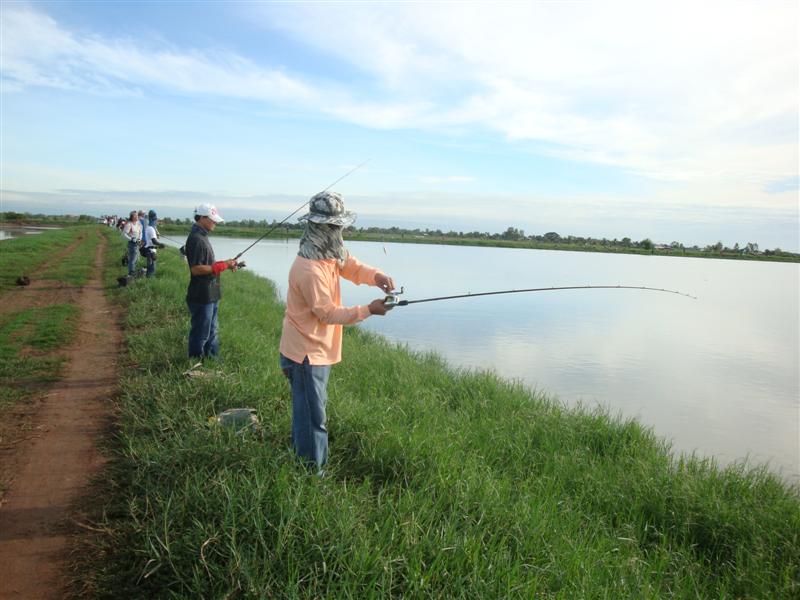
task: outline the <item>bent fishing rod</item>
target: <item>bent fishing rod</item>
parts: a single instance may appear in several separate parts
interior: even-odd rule
[[[404,293],[404,287],[401,287],[399,292],[394,291],[387,295],[384,301],[384,305],[391,308],[395,306],[406,306],[412,304],[484,296],[519,293],[570,290],[601,289],[625,289],[642,290],[669,293],[691,298],[696,300],[697,297],[689,294],[673,290],[644,286],[614,285],[586,285],[582,286],[559,286],[535,288],[505,290],[488,292],[474,293],[428,298],[416,300],[401,300],[397,297]]]
[[[241,252],[235,256],[233,260],[237,261],[241,256],[260,241],[269,235],[273,231],[285,223],[298,212],[308,205],[308,201],[306,201],[280,222],[270,228],[270,229]],[[340,177],[319,193],[327,191],[337,183],[341,181],[371,160],[369,158]]]

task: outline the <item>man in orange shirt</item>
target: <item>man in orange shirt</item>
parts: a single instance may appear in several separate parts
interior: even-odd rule
[[[342,325],[355,324],[372,315],[384,315],[389,311],[382,297],[365,306],[343,307],[341,301],[340,276],[357,284],[373,284],[388,293],[394,289],[394,280],[377,269],[360,262],[345,249],[341,230],[355,222],[356,215],[345,210],[341,195],[335,192],[324,191],[314,196],[309,203],[309,213],[299,219],[306,222],[306,229],[300,241],[300,249],[290,270],[287,303],[280,344],[280,365],[292,387],[292,444],[298,456],[320,472],[328,457],[328,438],[326,424],[327,383],[332,365],[341,361]]]

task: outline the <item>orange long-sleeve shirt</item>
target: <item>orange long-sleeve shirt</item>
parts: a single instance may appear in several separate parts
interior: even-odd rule
[[[341,307],[340,276],[357,284],[372,284],[379,270],[365,264],[350,256],[342,269],[335,259],[312,260],[297,256],[290,270],[287,303],[280,344],[280,352],[293,361],[301,364],[307,355],[311,365],[331,365],[341,361],[342,338],[342,326],[362,321],[371,315],[367,306]]]

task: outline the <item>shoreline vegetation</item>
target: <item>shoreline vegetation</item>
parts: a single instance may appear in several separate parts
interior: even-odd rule
[[[364,228],[348,227],[344,233],[345,240],[387,243],[407,243],[455,245],[609,253],[782,262],[800,262],[800,253],[792,253],[778,248],[760,250],[758,243],[750,242],[727,247],[721,242],[703,247],[697,246],[688,246],[676,241],[666,244],[655,243],[649,239],[635,241],[627,237],[613,240],[568,235],[562,236],[556,232],[550,232],[540,235],[526,235],[524,231],[511,226],[503,233],[451,231],[369,227]],[[48,225],[59,224],[69,225],[95,223],[97,218],[86,215],[74,216],[53,216],[6,212],[0,214],[0,226]],[[258,238],[280,222],[267,220],[228,221],[215,232],[216,236]],[[173,219],[166,217],[159,220],[159,231],[166,236],[187,236],[192,223],[190,219]],[[300,238],[304,225],[297,223],[280,224],[266,239]]]
[[[688,257],[787,262],[800,262],[800,253],[792,253],[778,249],[761,251],[756,243],[749,242],[741,247],[737,244],[732,248],[725,247],[721,242],[701,248],[697,246],[687,247],[677,241],[670,244],[657,244],[648,239],[633,241],[629,238],[611,240],[570,236],[562,236],[555,232],[549,232],[542,235],[525,235],[524,231],[511,227],[502,233],[476,232],[443,232],[439,230],[408,230],[395,227],[387,228],[372,227],[360,228],[352,226],[344,230],[344,239],[351,241],[362,241],[384,243],[401,243],[434,244],[549,250]],[[229,221],[214,233],[222,236],[258,238],[280,222]],[[282,225],[268,235],[268,239],[300,238],[304,229],[304,224],[293,223]],[[191,223],[187,218],[179,224],[177,220],[165,219],[159,223],[159,230],[166,234],[186,233]]]
[[[223,273],[220,313],[222,361],[205,363],[198,377],[186,377],[186,265],[174,248],[160,252],[157,278],[116,288],[123,243],[111,243],[104,277],[110,297],[124,309],[126,342],[110,459],[94,508],[90,534],[74,563],[85,593],[102,597],[366,598],[371,597],[469,598],[722,598],[791,598],[800,593],[800,490],[762,468],[737,464],[722,469],[706,458],[673,456],[667,444],[639,423],[595,411],[577,411],[490,373],[449,368],[438,355],[413,352],[354,326],[345,329],[345,360],[331,372],[329,411],[331,458],[324,479],[310,474],[297,463],[289,446],[291,395],[279,369],[277,350],[283,310],[272,283],[249,272]],[[260,429],[240,433],[208,423],[209,417],[233,407],[254,407],[260,419]]]

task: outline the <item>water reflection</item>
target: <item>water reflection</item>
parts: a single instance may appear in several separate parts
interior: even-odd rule
[[[584,290],[494,296],[398,307],[386,317],[368,319],[362,326],[415,349],[438,352],[454,366],[491,369],[555,396],[567,404],[600,405],[627,416],[636,417],[672,442],[676,450],[714,456],[723,464],[748,456],[795,480],[800,479],[800,399],[798,336],[800,265],[703,259],[404,244],[355,243],[347,244],[353,254],[392,275],[398,285],[405,286],[407,299],[540,286],[624,284],[669,288],[699,296],[697,301],[669,294],[635,290]],[[275,281],[283,296],[289,270],[296,253],[297,240],[261,242],[245,255],[250,269]],[[381,295],[376,288],[357,287],[345,282],[342,293],[346,304],[364,304]],[[217,256],[232,256],[247,247],[252,240],[213,239]]]
[[[0,230],[0,241],[12,239],[25,235],[34,235],[39,234],[48,229],[59,229],[56,227],[2,227]]]

